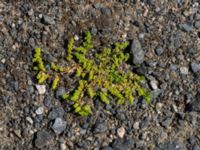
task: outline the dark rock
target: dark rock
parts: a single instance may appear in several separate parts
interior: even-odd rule
[[[104,147],[100,150],[112,150],[114,149],[109,146],[105,146],[107,147]]]
[[[38,129],[39,127],[40,129],[42,117],[41,115],[36,115],[36,117],[34,119],[34,127]]]
[[[44,98],[44,102],[43,102],[46,107],[50,107],[51,105],[52,100],[51,96],[47,96]]]
[[[164,51],[165,50],[161,47],[157,47],[155,50],[155,51],[157,55],[161,55]]]
[[[0,63],[0,71],[2,71],[6,68],[5,67],[3,63]]]
[[[29,41],[29,45],[34,48],[36,44],[35,45],[35,41],[34,38],[30,38]]]
[[[198,92],[195,98],[192,102],[190,102],[186,108],[187,111],[198,111],[199,113],[200,109],[200,92]]]
[[[158,90],[153,90],[151,93],[152,100],[153,99],[155,99],[159,97],[163,92],[163,90],[157,89]]]
[[[61,133],[65,130],[67,124],[66,120],[65,122],[62,118],[56,118],[54,123],[52,127],[52,128],[56,134],[60,134]]]
[[[103,6],[103,4],[101,3],[95,3],[94,6],[96,9],[102,8]]]
[[[166,119],[165,117],[161,123],[162,126],[166,128],[168,128],[172,122],[172,118],[170,117],[166,117]]]
[[[192,147],[194,145],[196,141],[195,136],[191,136],[188,140],[189,143]]]
[[[193,48],[188,48],[187,51],[190,55],[193,55],[197,53],[198,52],[197,49]]]
[[[58,118],[58,117],[62,118],[64,114],[64,109],[61,107],[55,107],[57,108],[53,108],[50,113],[49,112],[48,118],[52,120]]]
[[[171,142],[164,143],[161,149],[164,150],[184,150],[185,148],[183,144],[181,143],[179,143],[175,141],[169,141]]]
[[[200,21],[196,21],[194,25],[195,28],[200,29]]]
[[[121,111],[117,111],[116,114],[116,118],[122,121],[126,120],[125,114]]]
[[[142,129],[147,128],[147,127],[149,123],[148,116],[147,118],[146,116],[140,124],[140,128]]]
[[[16,81],[13,83],[13,87],[15,91],[18,91],[19,89],[19,85],[18,81]]]
[[[79,149],[81,150],[85,149],[83,150],[88,149],[89,146],[88,145],[87,141],[83,140],[84,141],[79,141],[77,144],[78,147],[75,149],[79,148],[77,149],[81,148]]]
[[[102,133],[107,131],[107,127],[106,123],[96,123],[94,129],[94,133]]]
[[[92,35],[96,36],[94,35],[96,35],[98,31],[97,28],[93,27],[91,30]]]
[[[142,75],[146,75],[148,72],[149,68],[146,66],[142,64],[141,66],[136,68],[135,71],[137,74]]]
[[[133,57],[133,64],[138,65],[143,63],[144,59],[144,52],[138,39],[134,39],[132,42],[131,46],[131,50]]]
[[[196,20],[200,20],[200,14],[196,13],[194,19]]]
[[[111,147],[115,150],[123,150],[134,149],[135,148],[135,144],[133,140],[128,138],[127,138],[123,140],[119,139],[115,139],[111,144]]]
[[[110,8],[104,7],[102,8],[101,9],[101,13],[104,15],[110,16],[112,12]]]
[[[47,15],[43,15],[42,22],[47,25],[51,25],[55,24],[54,18]]]
[[[200,150],[200,147],[196,145],[197,146],[194,146],[192,150]]]
[[[56,91],[56,98],[58,98],[64,95],[65,93],[65,88],[63,87],[59,87]]]
[[[192,124],[194,126],[196,126],[197,120],[197,116],[193,114],[189,114],[187,115],[186,116],[186,120]]]
[[[34,88],[31,84],[29,87],[28,85],[28,90],[30,93],[30,94],[34,93]]]
[[[140,150],[148,150],[148,148],[147,147],[143,145],[143,146],[140,147]]]
[[[135,147],[135,143],[133,139],[129,138],[125,138],[124,142],[124,146],[125,144],[129,149],[133,149]]]
[[[55,57],[50,54],[48,54],[46,55],[46,59],[49,63],[53,62],[56,62],[57,60]]]
[[[191,71],[192,69],[193,73],[198,73],[196,72],[200,71],[200,64],[195,63],[191,63]]]
[[[127,3],[128,0],[120,0],[121,3]]]
[[[178,67],[176,67],[178,66],[174,64],[170,64],[170,70],[175,71],[176,71]]]
[[[35,138],[34,144],[37,148],[41,148],[45,147],[45,146],[50,144],[52,142],[53,138],[53,136],[49,133],[46,131],[38,131],[36,135],[36,140]]]
[[[135,20],[134,19],[133,24],[134,26],[138,27],[142,26],[140,25],[141,23],[139,21]]]
[[[29,130],[30,129],[26,128],[22,130],[22,135],[23,137],[27,137],[31,134],[29,134]]]
[[[10,83],[10,87],[12,91],[16,91],[16,93],[19,89],[19,85],[18,81],[13,81],[11,82]]]
[[[82,129],[81,127],[80,132],[80,134],[85,135],[87,131],[86,129]]]
[[[191,24],[185,23],[181,23],[183,24],[179,24],[179,28],[183,31],[185,32],[189,32],[193,30],[193,26]]]
[[[41,125],[41,123],[39,122],[34,122],[34,128],[39,129]]]
[[[122,140],[117,139],[113,141],[111,145],[114,150],[125,150],[127,148],[126,145],[124,145]]]

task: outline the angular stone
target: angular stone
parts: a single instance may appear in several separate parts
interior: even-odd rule
[[[52,120],[58,118],[58,117],[62,118],[64,114],[64,109],[61,107],[55,107],[57,108],[53,108],[48,115],[48,118]]]
[[[38,131],[36,135],[36,140],[35,138],[34,145],[38,148],[42,148],[48,145],[52,142],[53,138],[53,136],[49,133],[46,131],[41,130],[43,131]]]
[[[155,51],[157,55],[161,55],[164,51],[165,50],[161,47],[157,47],[155,50]]]
[[[183,23],[179,25],[179,27],[182,31],[187,32],[188,32],[192,31],[193,27],[191,24]]]
[[[37,89],[39,94],[41,95],[45,93],[46,91],[46,86],[44,85],[36,85],[36,89]]]
[[[97,133],[101,133],[106,132],[107,128],[107,127],[105,123],[96,123],[95,125],[94,132]]]
[[[121,127],[117,129],[117,133],[118,137],[123,138],[125,134],[125,130],[124,127]]]
[[[195,63],[191,63],[191,69],[193,73],[198,73],[196,72],[200,71],[200,64]]]
[[[43,15],[43,20],[42,20],[44,24],[49,25],[55,24],[55,22],[53,18],[54,17],[51,17],[47,15]]]
[[[43,114],[44,110],[44,107],[38,107],[40,108],[36,109],[35,113],[38,115],[39,115]]]
[[[188,73],[188,68],[186,67],[181,67],[180,69],[180,73],[184,75],[187,75]]]
[[[66,120],[65,122],[62,118],[56,118],[56,119],[52,127],[52,128],[56,134],[60,134],[61,133],[65,130],[67,124]]]
[[[133,57],[133,64],[138,65],[143,63],[144,59],[144,54],[145,54],[138,39],[135,39],[132,41],[131,50]]]
[[[187,110],[190,111],[195,111],[200,112],[200,92],[198,93],[197,94],[195,98],[192,102],[188,104]]]

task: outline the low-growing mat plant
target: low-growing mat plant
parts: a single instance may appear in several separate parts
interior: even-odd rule
[[[92,114],[92,109],[94,105],[94,97],[100,100],[107,105],[112,101],[116,102],[118,104],[124,104],[129,101],[129,104],[133,104],[135,98],[142,97],[149,103],[151,99],[150,95],[147,89],[141,86],[141,82],[145,80],[145,78],[133,72],[128,62],[130,56],[128,52],[125,52],[125,50],[129,44],[129,42],[116,43],[112,46],[107,48],[106,47],[100,50],[96,50],[93,45],[92,41],[92,37],[90,33],[86,31],[82,46],[77,46],[73,37],[69,40],[66,52],[66,57],[65,59],[69,65],[67,67],[63,67],[53,63],[50,64],[50,69],[45,68],[44,61],[41,52],[41,48],[36,48],[33,60],[33,68],[37,73],[36,78],[39,84],[43,84],[47,80],[51,80],[51,89],[56,90],[59,85],[62,81],[62,77],[70,72],[74,72],[72,78],[77,81],[76,87],[74,90],[66,92],[61,98],[68,102],[73,103],[73,108],[76,113],[82,116],[87,116]]]

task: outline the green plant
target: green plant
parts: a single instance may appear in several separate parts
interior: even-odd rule
[[[92,42],[92,38],[90,32],[86,32],[84,40],[82,46],[76,46],[73,38],[70,39],[68,43],[66,60],[70,65],[68,69],[65,67],[61,67],[51,62],[51,72],[45,70],[43,62],[41,56],[41,49],[36,49],[33,61],[35,63],[38,65],[35,70],[40,71],[37,75],[38,83],[42,83],[46,80],[52,78],[49,74],[53,74],[56,73],[55,77],[52,83],[52,89],[55,90],[60,82],[61,76],[64,74],[68,74],[71,66],[71,70],[75,71],[73,78],[77,81],[77,85],[75,90],[69,91],[61,97],[65,100],[73,102],[73,107],[75,112],[83,116],[87,116],[92,113],[93,103],[93,98],[96,97],[100,99],[104,103],[108,105],[111,101],[116,101],[117,104],[123,104],[128,101],[132,105],[135,97],[143,97],[148,104],[151,99],[149,92],[139,84],[146,79],[132,72],[131,66],[127,62],[130,56],[128,52],[125,52],[125,50],[129,44],[129,42],[114,43],[113,48],[104,48],[98,51],[94,49]]]
[[[52,88],[53,90],[57,89],[58,84],[60,79],[58,75],[56,75],[54,79],[52,84]]]

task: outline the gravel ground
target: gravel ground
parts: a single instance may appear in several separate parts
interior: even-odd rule
[[[48,0],[44,1],[40,0],[21,1],[7,0],[0,0],[0,150],[27,150],[31,149],[54,150],[148,150],[200,150],[200,28],[200,0],[100,0]],[[68,107],[58,98],[63,92],[63,87],[59,87],[55,93],[47,86],[42,87],[37,85],[34,79],[31,60],[33,55],[34,49],[38,46],[42,47],[45,52],[45,59],[58,61],[59,58],[65,55],[66,41],[70,36],[75,35],[80,36],[85,30],[90,30],[94,37],[95,45],[109,45],[121,39],[132,41],[131,51],[135,52],[133,56],[133,63],[140,63],[140,67],[135,69],[136,72],[145,76],[152,91],[153,99],[150,105],[146,105],[144,101],[140,100],[136,100],[133,106],[126,106],[126,110],[122,107],[111,105],[105,106],[101,103],[96,104],[96,110],[91,117],[81,117],[68,112]]]

